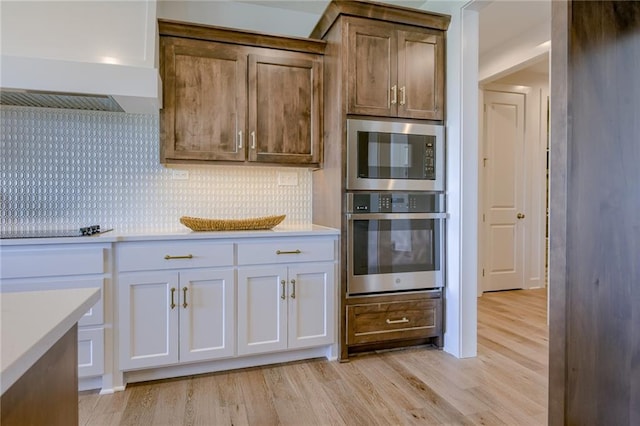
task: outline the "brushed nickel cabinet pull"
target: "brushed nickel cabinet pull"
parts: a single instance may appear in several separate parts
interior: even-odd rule
[[[405,317],[402,317],[404,318],[398,320],[394,320],[386,319],[386,323],[389,324],[407,323],[410,321]]]
[[[401,98],[400,105],[404,106],[406,102],[406,87],[404,86],[403,85],[400,89],[401,94]]]
[[[182,259],[192,259],[193,257],[193,255],[191,254],[187,254],[189,255],[177,256],[165,255],[164,258],[165,260]]]
[[[176,288],[173,287],[170,289],[171,293],[171,299],[170,308],[173,309],[176,307],[175,300],[175,294]]]
[[[255,149],[256,147],[256,135],[255,131],[252,131],[251,134],[252,141],[251,144],[251,149]]]
[[[243,131],[239,131],[238,134],[238,138],[237,149],[240,150],[243,148]]]
[[[188,304],[187,303],[187,292],[188,288],[186,287],[187,286],[183,287],[183,308],[187,308]]]
[[[285,280],[281,280],[281,288],[282,286],[281,296],[280,296],[283,301],[286,297],[285,290],[286,282]]]
[[[295,279],[292,279],[291,281],[292,287],[291,299],[295,299],[296,295],[296,283]]]
[[[391,104],[394,105],[397,103],[397,85],[393,85],[391,88],[392,94]]]
[[[277,250],[276,253],[277,255],[286,254],[300,254],[301,252],[302,251],[298,249],[296,250],[291,251],[287,251]]]

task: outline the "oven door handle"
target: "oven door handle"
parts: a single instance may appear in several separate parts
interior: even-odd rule
[[[392,220],[405,219],[445,219],[449,217],[448,213],[368,213],[347,213],[347,220],[369,220],[388,219]]]

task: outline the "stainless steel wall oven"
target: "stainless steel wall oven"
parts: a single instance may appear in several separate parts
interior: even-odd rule
[[[424,192],[359,192],[347,194],[347,291],[348,295],[356,295],[440,288],[444,286],[444,226],[446,215],[444,211],[444,194]]]

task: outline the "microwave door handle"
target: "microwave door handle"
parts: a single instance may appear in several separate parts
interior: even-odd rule
[[[404,164],[407,168],[409,165],[409,146],[407,143],[404,147]]]
[[[390,219],[390,220],[397,219],[446,219],[449,215],[446,213],[374,213],[366,214],[350,213],[346,215],[348,220],[367,220]]]

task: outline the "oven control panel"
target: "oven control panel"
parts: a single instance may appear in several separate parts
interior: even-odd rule
[[[433,193],[379,193],[347,193],[347,207],[349,213],[438,213],[444,211],[443,194]]]

